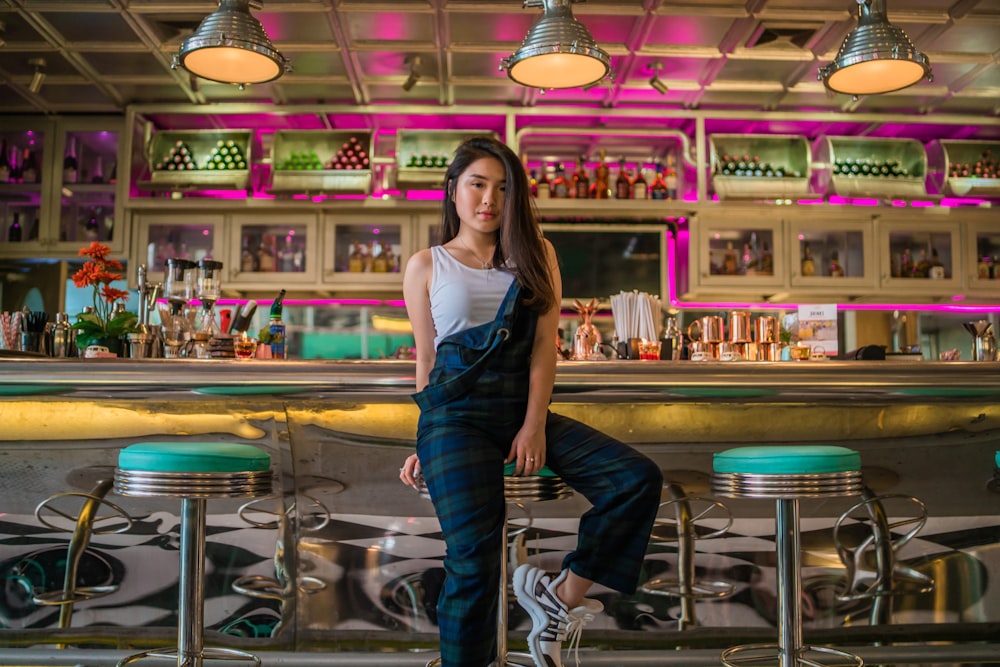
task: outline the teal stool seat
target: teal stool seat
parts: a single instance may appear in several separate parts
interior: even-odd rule
[[[765,474],[791,474],[795,475],[844,472],[860,470],[861,460],[858,452],[847,448],[836,446],[753,446],[734,448],[714,455],[714,470],[718,473]]]
[[[822,656],[833,658],[835,664],[862,667],[863,663],[858,656],[833,648],[804,645],[802,640],[800,538],[799,500],[805,498],[827,498],[863,494],[860,455],[854,450],[837,446],[780,445],[739,447],[714,454],[712,488],[716,494],[732,498],[777,500],[775,522],[778,644],[753,644],[730,647],[722,652],[721,661],[727,667],[757,667],[772,664],[782,667],[823,667]]]
[[[120,451],[114,479],[114,491],[120,495],[138,497],[173,497],[181,499],[179,600],[178,605],[178,642],[176,648],[152,649],[128,656],[117,663],[121,667],[146,658],[167,660],[176,665],[199,667],[207,660],[237,660],[249,662],[258,667],[261,660],[254,654],[230,648],[205,648],[204,643],[204,612],[206,521],[206,504],[208,499],[237,498],[256,498],[272,494],[273,478],[269,453],[255,446],[238,443],[203,442],[183,442],[134,443]]]
[[[531,502],[541,502],[568,498],[572,496],[572,489],[552,470],[547,466],[543,466],[538,472],[528,475],[515,475],[516,463],[512,462],[504,465],[504,495],[506,503],[502,527],[502,537],[503,553],[500,559],[499,578],[499,592],[497,612],[497,659],[491,664],[500,667],[532,667],[535,663],[529,654],[509,652],[507,642],[507,612],[509,604],[509,583],[507,550],[509,546],[508,517],[507,506]],[[418,477],[418,487],[422,496],[429,497],[424,477]],[[428,662],[426,667],[438,667],[442,664],[439,657]]]

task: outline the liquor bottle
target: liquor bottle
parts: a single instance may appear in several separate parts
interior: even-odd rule
[[[8,155],[9,151],[7,141],[8,140],[4,139],[0,143],[0,183],[8,183],[10,179],[10,163]]]
[[[555,169],[555,177],[552,181],[551,187],[552,193],[552,198],[568,198],[569,196],[570,185],[565,176],[564,169],[561,163],[557,163]]]
[[[352,249],[348,259],[348,272],[355,273],[359,273],[363,271],[364,263],[364,256],[362,251],[360,242],[354,241],[352,244]]]
[[[584,199],[589,198],[590,180],[586,171],[585,162],[585,156],[581,155],[578,160],[577,169],[573,175],[573,189],[575,198]]]
[[[667,199],[672,201],[677,199],[678,190],[677,185],[678,178],[675,166],[675,160],[673,155],[670,155],[667,160],[667,164],[664,178],[667,189]]]
[[[902,253],[901,262],[900,277],[905,278],[911,277],[913,268],[912,254],[909,248],[905,248]]]
[[[762,248],[759,265],[760,265],[759,273],[762,275],[773,275],[774,268],[773,261],[773,256],[770,250],[768,242],[763,242]]]
[[[91,209],[84,223],[84,237],[86,241],[98,241],[100,238],[100,228],[95,209]]]
[[[917,278],[927,278],[929,274],[930,262],[927,256],[927,253],[925,249],[921,248],[918,258],[913,268],[913,273],[912,277]]]
[[[646,180],[642,172],[642,164],[637,165],[636,176],[632,184],[632,190],[633,198],[637,200],[645,200],[649,198],[648,185]]]
[[[537,184],[537,198],[541,200],[549,200],[552,196],[552,191],[551,184],[548,178],[546,167],[543,162],[541,169],[541,174]]]
[[[536,170],[530,170],[529,177],[529,189],[531,198],[538,198],[538,181],[537,174]]]
[[[839,264],[839,253],[836,249],[831,252],[831,257],[828,272],[830,277],[843,277],[845,274],[843,267]]]
[[[663,177],[663,172],[662,165],[657,164],[655,167],[655,177],[649,189],[650,191],[650,198],[654,200],[667,200],[667,187]]]
[[[739,272],[737,255],[732,242],[727,242],[726,249],[723,260],[722,273],[724,275],[738,275]]]
[[[274,271],[276,265],[275,260],[273,238],[271,235],[265,234],[261,238],[261,242],[257,251],[257,270],[260,272],[270,272]]]
[[[252,272],[257,272],[259,269],[259,261],[257,256],[250,248],[250,236],[244,236],[241,254],[241,271],[249,273]]]
[[[382,244],[375,244],[372,250],[376,253],[373,259],[372,266],[373,273],[384,273],[388,272],[388,265],[387,258],[384,251],[386,245]]]
[[[284,246],[278,253],[278,270],[286,273],[295,271],[294,264],[294,250],[292,246],[292,238],[290,235],[285,237],[284,242]]]
[[[600,151],[600,161],[595,170],[595,177],[594,198],[601,199],[608,199],[610,195],[610,170],[606,161],[606,151],[602,148]]]
[[[108,181],[109,184],[116,184],[117,180],[117,162],[113,163],[111,172]]]
[[[34,183],[38,182],[39,172],[38,165],[35,157],[35,153],[29,148],[25,148],[23,155],[21,180],[25,183]]]
[[[78,169],[78,163],[76,155],[76,137],[70,137],[67,143],[67,147],[63,165],[63,183],[77,183],[79,174]]]
[[[282,320],[283,306],[283,299],[287,290],[281,289],[271,306],[269,316],[269,334],[271,354],[272,358],[277,359],[287,359],[286,334],[286,327]]]
[[[801,276],[815,276],[815,263],[812,256],[811,248],[808,242],[805,242],[803,248],[803,254],[801,262]]]
[[[16,212],[12,214],[12,221],[8,230],[7,241],[12,243],[21,242],[23,232],[20,221],[20,213]]]
[[[95,166],[95,170],[91,180],[95,184],[103,184],[104,182],[103,170],[102,161],[102,156],[98,155],[96,159]]]
[[[619,160],[619,171],[615,185],[615,196],[619,199],[630,199],[632,194],[631,185],[631,180],[625,167],[625,158],[623,155]]]

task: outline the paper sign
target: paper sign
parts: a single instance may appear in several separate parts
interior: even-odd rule
[[[800,344],[809,345],[812,349],[813,354],[824,354],[828,356],[834,356],[838,354],[837,304],[821,304],[819,305],[801,305],[798,309],[798,322],[799,328],[798,337]]]

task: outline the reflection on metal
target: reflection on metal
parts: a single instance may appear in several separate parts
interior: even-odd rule
[[[862,492],[862,500],[843,513],[834,524],[833,537],[837,552],[846,569],[845,584],[836,597],[838,601],[874,600],[868,621],[872,625],[885,625],[892,622],[893,611],[892,596],[930,592],[934,587],[934,581],[931,577],[903,564],[897,557],[897,553],[914,538],[927,523],[927,509],[923,502],[912,496],[897,494],[876,496],[867,486]],[[908,505],[916,505],[911,516],[890,521],[887,515],[886,505],[902,499]],[[859,543],[852,547],[845,545],[847,528],[859,524],[868,528]],[[845,528],[848,521],[852,524]]]
[[[99,482],[90,493],[68,492],[54,494],[40,503],[35,510],[35,518],[42,524],[54,530],[67,530],[47,519],[46,510],[71,522],[73,535],[68,545],[62,590],[34,595],[33,599],[36,604],[59,606],[59,628],[70,628],[75,603],[110,594],[119,589],[117,585],[82,587],[77,586],[80,561],[89,544],[91,536],[121,533],[131,528],[133,521],[125,510],[104,498],[113,485],[113,478],[109,477]],[[78,516],[73,516],[57,508],[57,501],[66,498],[83,498],[84,502]],[[101,504],[111,509],[116,514],[103,516],[97,514]],[[117,521],[106,529],[99,526],[112,520]],[[117,522],[120,518],[124,523]]]
[[[735,587],[733,583],[721,581],[700,581],[695,579],[695,539],[711,539],[725,535],[733,525],[733,515],[722,501],[687,494],[679,484],[667,482],[664,486],[670,499],[660,504],[660,510],[667,508],[673,509],[674,519],[656,517],[651,542],[657,544],[676,543],[677,555],[677,576],[673,578],[661,577],[652,578],[640,586],[640,590],[649,594],[671,596],[679,599],[681,608],[678,618],[678,631],[699,625],[695,612],[695,601],[702,599],[719,599],[733,594]],[[697,535],[698,521],[725,521],[722,527]]]

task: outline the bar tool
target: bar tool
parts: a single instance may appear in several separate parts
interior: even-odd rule
[[[979,321],[964,322],[963,327],[974,337],[972,348],[972,361],[993,361],[997,359],[997,350],[996,339],[992,330],[992,323],[987,320],[977,320]]]

